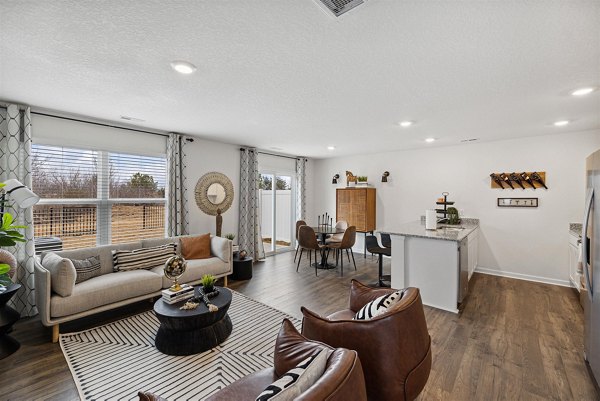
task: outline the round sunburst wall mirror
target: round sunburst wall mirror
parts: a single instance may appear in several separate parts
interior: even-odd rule
[[[234,196],[234,189],[231,180],[224,174],[216,172],[209,172],[201,177],[198,181],[195,188],[195,198],[197,206],[205,213],[209,215],[216,216],[219,209],[222,214],[231,207]]]

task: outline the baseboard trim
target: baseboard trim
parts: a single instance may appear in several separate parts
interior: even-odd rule
[[[571,287],[570,281],[566,280],[561,280],[526,274],[504,271],[482,267],[478,266],[475,270],[475,272],[491,275],[497,276],[517,279],[521,280],[541,283],[554,285],[566,287]]]

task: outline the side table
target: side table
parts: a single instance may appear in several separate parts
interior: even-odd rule
[[[232,276],[231,276],[233,280],[248,280],[252,278],[253,274],[253,260],[248,257],[244,259],[240,259],[237,254],[233,259],[233,272]]]
[[[6,304],[21,287],[21,285],[13,283],[14,284],[9,285],[4,292],[0,293],[0,359],[3,359],[10,355],[19,349],[20,345],[16,340],[7,334],[11,329],[14,323],[18,321],[21,315],[15,310]]]

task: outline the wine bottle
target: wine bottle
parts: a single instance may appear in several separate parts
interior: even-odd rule
[[[500,188],[504,189],[503,181],[494,173],[491,173],[490,176],[496,184],[500,186]]]
[[[529,174],[525,172],[524,172],[520,174],[521,178],[531,186],[534,190],[536,189],[534,183],[531,178]]]
[[[514,187],[510,181],[509,177],[504,173],[503,172],[500,176],[500,180],[501,179],[510,186],[511,189],[514,189]]]
[[[522,181],[520,177],[514,172],[512,173],[510,173],[509,176],[510,180],[517,183],[522,189],[525,189],[521,181]]]

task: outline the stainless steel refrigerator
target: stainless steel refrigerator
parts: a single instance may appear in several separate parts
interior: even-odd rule
[[[584,358],[588,363],[597,383],[600,381],[600,149],[586,159],[586,183],[587,189],[583,221],[582,240],[582,257],[584,276],[584,287],[581,294],[585,317],[584,336]]]

